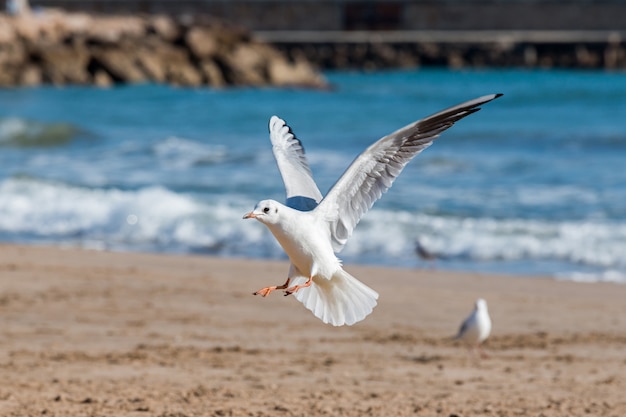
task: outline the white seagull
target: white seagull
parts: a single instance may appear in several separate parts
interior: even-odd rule
[[[491,94],[468,101],[412,123],[376,141],[357,157],[324,197],[314,181],[301,143],[282,119],[272,116],[269,122],[270,137],[275,158],[286,189],[286,205],[273,200],[261,200],[250,213],[244,214],[243,219],[254,218],[267,226],[289,257],[291,264],[286,282],[282,285],[266,287],[253,294],[265,297],[277,289],[285,289],[285,295],[292,294],[320,319],[335,326],[351,325],[364,319],[377,304],[378,294],[342,269],[342,263],[334,254],[341,251],[361,217],[392,184],[408,162],[425,149],[443,132],[459,120],[480,110],[480,106],[502,95]]]
[[[472,351],[480,348],[481,343],[485,341],[490,335],[492,324],[489,314],[486,301],[480,297],[475,303],[474,309],[462,324],[457,334],[453,339],[463,341],[468,347]],[[485,356],[483,352],[481,352],[481,356]]]

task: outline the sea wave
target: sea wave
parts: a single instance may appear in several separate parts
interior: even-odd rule
[[[361,223],[350,243],[349,253],[382,251],[398,255],[413,248],[416,239],[431,252],[445,258],[469,259],[479,261],[549,260],[602,268],[626,269],[626,260],[622,255],[626,250],[626,224],[604,219],[590,219],[554,221],[512,218],[506,219],[457,217],[405,212],[395,213],[373,209]]]
[[[194,165],[209,164],[214,164],[222,162],[226,159],[227,153],[227,147],[223,145],[213,145],[205,144],[189,139],[175,136],[171,136],[153,146],[153,150],[158,159],[163,163],[175,168],[187,168]]]
[[[20,242],[43,242],[64,243],[93,248],[142,251],[194,252],[233,256],[285,258],[284,253],[266,228],[259,224],[240,218],[255,205],[247,196],[235,194],[217,196],[176,192],[161,186],[150,186],[128,190],[105,188],[92,188],[30,178],[10,178],[0,182],[0,236],[5,240]],[[374,209],[364,217],[340,256],[350,262],[404,266],[414,266],[420,263],[415,252],[417,241],[440,260],[443,267],[447,264],[463,268],[481,264],[502,265],[501,271],[508,271],[511,264],[525,264],[523,271],[533,270],[527,266],[534,263],[557,265],[550,271],[557,277],[581,281],[603,281],[626,282],[626,224],[604,219],[590,219],[553,221],[532,219],[467,217]]]
[[[65,123],[47,123],[14,117],[0,119],[0,145],[22,147],[39,147],[60,146],[66,144],[75,138],[80,135],[88,135],[85,131],[71,124]]]
[[[135,190],[103,189],[74,186],[62,183],[24,178],[10,178],[0,183],[0,234],[5,240],[65,243],[108,249],[168,251],[186,252],[198,250],[217,252],[224,246],[223,240],[237,241],[239,231],[228,226],[245,211],[243,207],[235,210],[223,203],[206,204],[190,196],[173,192],[160,186],[151,186]],[[241,239],[251,241],[255,239],[256,231],[252,230]]]

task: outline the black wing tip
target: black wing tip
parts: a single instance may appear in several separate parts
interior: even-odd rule
[[[485,100],[478,103],[477,102],[477,106],[479,106],[485,104],[498,98],[503,96],[505,94],[501,93],[497,93],[485,96],[484,96],[481,98]],[[476,100],[480,100],[480,97],[479,99]]]
[[[503,93],[497,93],[485,96],[484,96],[471,101],[477,101],[475,104],[471,105],[466,109],[468,113],[464,116],[460,118],[462,118],[472,113],[479,111],[483,105],[488,103],[504,95]],[[460,107],[464,105],[462,104],[454,107]],[[465,102],[468,103],[470,102]]]
[[[489,96],[485,96],[489,98],[481,102],[476,104],[472,109],[473,111],[472,113],[477,111],[481,109],[480,105],[481,106],[490,102],[504,95],[503,93],[496,93]]]

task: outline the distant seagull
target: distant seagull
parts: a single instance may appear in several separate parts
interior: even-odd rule
[[[252,211],[244,215],[244,219],[254,218],[267,226],[287,254],[291,262],[287,280],[281,285],[266,287],[254,293],[265,297],[278,288],[285,290],[285,295],[292,294],[320,319],[335,326],[351,325],[364,319],[377,304],[378,294],[342,269],[342,263],[334,254],[341,251],[361,217],[392,184],[408,162],[425,149],[444,131],[461,119],[480,110],[480,106],[502,95],[493,94],[477,98],[447,109],[419,121],[412,123],[377,141],[358,156],[334,185],[324,198],[314,181],[301,143],[282,119],[272,116],[269,122],[270,137],[274,155],[286,189],[286,206],[274,200],[261,200]],[[259,172],[256,181],[267,181],[265,173]]]
[[[489,337],[492,325],[491,319],[489,315],[486,301],[483,298],[476,300],[474,309],[462,324],[457,334],[453,339],[463,341],[468,347],[470,351],[479,350],[481,356],[487,356],[479,349],[481,349],[480,345]]]
[[[434,263],[440,256],[434,253],[435,252],[430,251],[423,245],[419,239],[416,239],[415,244],[415,253],[424,261],[430,263],[430,267],[434,267]]]

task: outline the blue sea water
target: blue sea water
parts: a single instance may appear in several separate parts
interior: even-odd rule
[[[271,152],[267,131],[268,118],[275,113],[286,120],[304,144],[315,177],[324,194],[354,158],[372,142],[406,124],[457,103],[489,93],[501,92],[505,95],[454,126],[406,167],[392,188],[365,215],[340,257],[346,262],[412,267],[425,265],[415,254],[416,241],[440,256],[437,268],[518,274],[539,274],[574,280],[626,282],[626,74],[606,72],[495,70],[457,71],[436,69],[366,73],[342,72],[325,74],[334,87],[331,91],[264,89],[191,89],[152,85],[127,86],[105,89],[84,87],[0,89],[0,240],[7,242],[59,244],[111,250],[198,253],[234,257],[284,258],[284,254],[262,224],[241,218],[260,198],[284,199],[284,189]]]

